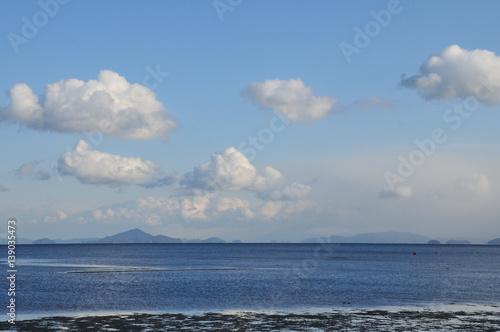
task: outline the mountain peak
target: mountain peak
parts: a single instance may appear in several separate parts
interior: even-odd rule
[[[150,235],[151,237],[151,234],[145,232],[138,228],[134,228],[127,231],[116,234],[116,235],[127,234],[135,234]]]
[[[150,234],[145,232],[138,228],[136,228],[127,231],[110,236],[101,239],[96,241],[98,243],[179,243],[183,242],[180,239],[172,238],[162,235],[158,235],[154,236]]]

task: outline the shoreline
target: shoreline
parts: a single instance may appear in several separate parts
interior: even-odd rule
[[[191,330],[206,331],[214,330],[255,331],[287,330],[302,331],[336,329],[382,331],[397,329],[408,331],[446,331],[453,330],[476,331],[494,331],[500,328],[500,305],[466,304],[431,304],[427,306],[410,306],[400,307],[392,306],[365,308],[348,307],[344,308],[321,308],[278,310],[243,310],[197,311],[163,312],[158,311],[142,312],[117,312],[109,311],[82,313],[51,314],[38,317],[34,314],[16,321],[15,329],[26,330],[69,330],[114,331],[118,330],[141,331],[161,329],[174,331],[187,328]],[[3,320],[0,324],[0,330],[8,330],[13,326]]]
[[[500,303],[426,303],[407,305],[384,305],[362,306],[353,305],[325,307],[305,307],[287,308],[265,309],[242,308],[228,309],[171,309],[159,310],[155,309],[149,310],[114,310],[92,311],[76,311],[54,312],[40,312],[36,313],[20,314],[23,318],[18,321],[40,319],[54,317],[72,317],[76,318],[94,316],[98,317],[105,316],[121,315],[148,314],[158,315],[167,314],[200,315],[210,313],[233,314],[241,312],[246,312],[260,314],[273,314],[280,313],[291,314],[314,313],[324,313],[332,310],[339,311],[366,310],[405,311],[433,310],[447,312],[466,311],[464,312],[479,311],[491,311],[500,313]]]

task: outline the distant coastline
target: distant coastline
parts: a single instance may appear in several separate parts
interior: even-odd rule
[[[281,242],[273,241],[257,243],[324,243],[353,244],[417,244],[440,245],[500,245],[500,238],[496,238],[483,243],[473,243],[467,240],[446,239],[442,241],[429,238],[427,236],[405,232],[381,232],[377,233],[365,233],[347,237],[332,235],[332,236],[308,238],[297,242]],[[140,229],[136,228],[130,230],[101,238],[76,238],[67,240],[42,238],[38,240],[34,240],[23,238],[18,239],[18,244],[50,245],[51,244],[96,244],[100,243],[104,244],[149,243],[243,243],[240,240],[226,241],[217,237],[212,237],[205,239],[186,239],[174,238],[163,235],[153,235],[143,231]],[[6,244],[6,239],[1,239],[0,244]]]

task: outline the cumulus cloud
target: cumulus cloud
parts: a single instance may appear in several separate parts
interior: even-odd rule
[[[476,194],[481,194],[489,192],[490,187],[488,179],[485,175],[475,174],[471,175],[465,176],[457,182],[459,188],[466,192]]]
[[[447,100],[458,97],[460,98],[475,97],[480,101],[488,105],[495,105],[500,103],[500,57],[496,56],[494,52],[478,49],[470,51],[462,48],[457,45],[452,45],[426,60],[419,69],[419,74],[407,78],[404,74],[400,83],[406,87],[418,90],[419,94],[425,99]]]
[[[207,220],[208,218],[206,211],[210,205],[210,199],[213,194],[205,194],[203,195],[199,195],[195,196],[190,199],[186,198],[182,200],[181,205],[181,213],[185,220]]]
[[[280,212],[282,206],[293,205],[310,194],[312,187],[295,182],[289,183],[285,177],[277,170],[269,166],[258,169],[252,165],[246,156],[232,146],[223,151],[212,154],[210,162],[196,167],[193,171],[185,174],[179,183],[181,194],[192,196],[183,200],[181,206],[182,214],[185,220],[201,220],[216,219],[231,212],[235,218],[242,217],[249,219],[253,218],[257,215],[267,219],[272,218]],[[229,198],[224,196],[215,201],[216,194],[225,191],[244,191],[254,193],[259,198],[266,201],[259,209],[253,210],[248,201],[235,197]],[[289,214],[293,213],[294,209],[288,209]]]
[[[310,201],[306,200],[288,201],[275,201],[271,200],[263,203],[256,211],[258,216],[264,219],[276,219],[281,218],[286,219],[292,216],[296,216],[302,213],[308,212],[317,213],[319,212],[319,206]]]
[[[57,213],[59,220],[63,220],[67,219],[68,215],[68,214],[63,211],[59,210],[58,209]]]
[[[56,211],[56,216],[45,216],[43,220],[44,222],[48,223],[52,222],[56,222],[60,221],[65,220],[68,218],[68,214],[63,211],[59,210]]]
[[[241,215],[247,218],[251,218],[254,216],[254,212],[250,208],[250,204],[248,201],[239,199],[240,198],[235,198],[221,197],[218,202],[216,208],[218,212],[232,211],[236,211],[241,213]]]
[[[158,225],[162,224],[162,219],[164,219],[179,212],[179,201],[175,199],[163,197],[155,197],[149,196],[117,205],[99,208],[91,212],[91,216],[94,220],[109,223],[124,219],[136,222],[143,222],[152,225]]]
[[[108,223],[119,222],[125,220],[147,223],[153,225],[159,225],[166,220],[170,222],[178,222],[184,219],[184,221],[200,221],[217,220],[223,218],[233,218],[250,219],[254,217],[254,213],[248,201],[234,197],[221,197],[216,199],[214,195],[209,193],[197,193],[197,195],[187,198],[180,199],[164,197],[155,197],[151,196],[108,206],[104,206],[92,211],[87,212],[93,220]]]
[[[4,108],[0,108],[0,121],[15,123],[39,130],[69,133],[81,133],[98,132],[122,139],[137,139],[142,140],[159,138],[168,140],[167,133],[177,127],[175,121],[170,117],[162,103],[156,99],[155,93],[149,89],[137,83],[131,84],[125,78],[114,72],[105,69],[99,73],[97,80],[84,81],[76,79],[63,80],[46,86],[43,94],[39,97],[35,95],[28,85],[23,83],[17,84],[7,92],[12,104]]]
[[[192,172],[185,174],[184,178],[180,181],[181,188],[185,193],[192,194],[198,191],[203,192],[226,191],[236,191],[240,190],[254,192],[264,199],[283,200],[293,200],[302,198],[308,195],[311,190],[310,186],[297,183],[287,184],[286,178],[277,170],[269,166],[264,167],[261,171],[252,165],[246,156],[233,147],[229,147],[222,152],[212,154],[210,163],[203,164],[195,168]]]
[[[160,215],[154,213],[145,218],[144,222],[150,225],[160,225],[162,224]]]
[[[94,150],[90,151],[89,146],[84,140],[80,140],[72,150],[65,153],[59,158],[58,170],[61,175],[68,175],[76,177],[81,182],[87,184],[107,184],[111,186],[128,185],[138,185],[146,187],[151,187],[157,185],[170,184],[169,177],[162,176],[163,172],[160,166],[156,163],[150,160],[143,160],[140,158],[124,157]]]
[[[42,162],[41,160],[39,161],[28,162],[21,165],[15,172],[16,175],[22,178],[30,178],[41,181],[48,180],[51,178],[50,173],[44,170],[36,170],[36,167]]]
[[[217,190],[245,190],[259,192],[270,190],[285,184],[286,180],[280,172],[268,166],[259,171],[250,162],[246,156],[233,147],[229,147],[222,152],[212,154],[210,163],[203,164],[197,167],[191,172],[186,174],[180,183],[183,188],[191,191],[196,190],[212,191]]]
[[[31,176],[33,174],[34,168],[42,161],[34,161],[32,162],[28,162],[21,165],[15,172],[16,175],[23,177],[27,176]]]
[[[91,215],[94,219],[99,221],[104,220],[111,219],[114,215],[115,217],[115,212],[111,209],[104,210],[98,209],[91,213]]]
[[[138,199],[137,200],[138,209],[156,209],[160,212],[165,213],[169,213],[179,210],[179,201],[175,199],[160,197],[159,198],[150,196],[149,197]]]
[[[386,189],[380,192],[379,195],[382,198],[390,198],[397,197],[408,198],[413,196],[413,191],[411,187],[407,186],[403,186],[392,189]]]
[[[300,78],[295,79],[285,80],[274,79],[261,82],[253,82],[246,87],[243,92],[243,96],[254,103],[265,109],[273,109],[283,114],[289,122],[306,122],[323,118],[333,111],[333,106],[337,103],[337,99],[330,97],[313,95],[313,89],[305,85]]]
[[[259,208],[258,213],[260,216],[266,219],[272,218],[276,216],[280,211],[282,207],[282,202],[271,201],[267,201]]]

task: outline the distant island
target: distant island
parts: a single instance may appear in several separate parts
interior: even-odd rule
[[[301,243],[358,243],[381,244],[424,244],[437,245],[441,244],[452,245],[464,245],[473,244],[467,240],[459,240],[451,239],[444,242],[435,239],[431,239],[428,237],[423,235],[406,232],[402,232],[388,231],[390,232],[370,233],[364,233],[346,237],[347,236],[340,236],[334,235],[326,237],[310,238],[301,241]],[[498,238],[482,244],[495,245],[500,245],[500,238]]]
[[[173,238],[162,235],[158,235],[154,236],[139,229],[135,228],[125,232],[120,233],[97,240],[92,243],[182,243],[182,239]]]
[[[133,243],[211,243],[223,243],[227,242],[217,237],[213,237],[206,239],[186,239],[174,238],[163,235],[152,235],[137,228],[102,238],[83,238],[81,239],[77,238],[69,240],[63,240],[57,239],[53,240],[45,238],[34,241],[23,239],[22,244],[34,244],[38,245],[43,244],[71,244],[94,243],[122,244]]]
[[[364,233],[355,235],[350,237],[338,236],[333,235],[328,237],[322,238],[311,238],[301,241],[301,243],[316,243],[320,242],[339,243],[384,243],[388,244],[393,243],[409,244],[416,243],[426,243],[431,239],[425,236],[411,233],[403,232],[382,232],[380,233]]]
[[[494,239],[488,242],[487,244],[490,245],[500,245],[500,238],[496,238],[498,239]]]
[[[143,231],[138,228],[137,228],[102,238],[75,238],[67,240],[43,238],[35,241],[24,238],[17,239],[19,244],[33,244],[37,245],[64,244],[101,243],[176,243],[241,243],[240,239],[228,242],[217,237],[212,237],[205,239],[199,239],[175,238],[162,235],[153,235]],[[471,244],[471,242],[466,240],[457,240],[453,239],[442,242],[423,235],[415,234],[407,232],[391,232],[368,233],[363,233],[352,236],[343,236],[333,235],[325,237],[320,237],[310,238],[300,241],[300,243],[351,243],[396,244],[425,244],[436,245],[440,244],[455,245],[463,244],[461,245]],[[494,245],[500,245],[500,237],[483,244]],[[6,239],[0,239],[0,244],[7,244]],[[272,241],[268,243],[279,243],[276,241]]]
[[[182,242],[185,243],[226,243],[226,241],[216,237],[212,237],[204,240],[196,239],[182,239]]]
[[[32,244],[56,244],[56,241],[48,239],[49,238],[44,238],[33,242]]]

